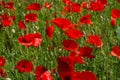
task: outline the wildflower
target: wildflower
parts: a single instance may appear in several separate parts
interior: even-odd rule
[[[68,50],[77,50],[78,48],[78,44],[73,40],[72,40],[66,39],[68,40],[64,40],[62,43],[65,49]]]
[[[0,67],[4,66],[6,62],[5,58],[1,56],[0,57]]]
[[[44,7],[49,9],[52,8],[52,4],[48,2],[45,2],[44,5]]]
[[[66,33],[70,39],[71,38],[74,39],[78,39],[84,36],[83,32],[79,30],[75,29],[68,29],[70,30],[66,31]]]
[[[29,4],[26,8],[26,10],[34,10],[39,11],[41,9],[41,5],[37,3],[33,3]]]
[[[71,77],[71,80],[98,80],[96,76],[93,72],[89,71],[84,71],[80,72],[74,72]]]
[[[23,30],[27,29],[26,28],[24,21],[21,20],[21,22],[20,20],[18,24],[19,28],[21,28]]]
[[[38,22],[39,21],[36,14],[31,14],[33,13],[30,14],[26,14],[25,19],[26,22]]]
[[[0,77],[6,77],[7,75],[3,68],[0,68]]]
[[[23,45],[27,47],[31,46],[38,47],[40,44],[41,46],[42,41],[42,37],[41,34],[37,33],[31,34],[32,33],[28,34],[27,34],[18,38],[18,42]]]
[[[3,7],[9,9],[14,10],[15,9],[14,4],[13,2],[8,2],[4,4]]]
[[[85,15],[80,18],[80,22],[84,24],[93,24],[93,23],[90,19],[91,15],[90,14],[86,14],[88,15]]]
[[[117,19],[115,18],[120,18],[120,10],[116,9],[112,9],[111,15],[113,19],[114,18]]]
[[[104,4],[99,1],[95,1],[97,2],[93,1],[91,2],[90,3],[88,9],[91,10],[98,12],[100,12],[104,11]]]
[[[114,56],[120,59],[120,48],[117,46],[113,46],[112,48],[112,52],[111,50],[110,55]]]
[[[98,48],[102,47],[103,45],[103,43],[100,37],[96,35],[91,35],[87,37],[89,38],[85,41],[88,43],[91,43],[92,44]]]
[[[22,73],[25,72],[30,73],[33,69],[33,65],[31,61],[27,60],[22,60],[20,61],[16,64],[15,69],[19,69],[17,70]]]
[[[63,30],[64,30],[64,31],[74,27],[74,26],[71,22],[71,21],[65,18],[57,18],[53,20],[50,21],[53,23]]]
[[[45,72],[48,70],[42,66],[37,66],[34,73],[35,73],[35,76],[40,76]]]
[[[41,76],[37,76],[36,79],[37,80],[53,80],[52,76],[49,71],[44,72]]]
[[[46,29],[46,33],[49,38],[51,39],[53,35],[54,31],[54,26],[48,26]]]
[[[112,26],[116,26],[116,19],[112,18],[110,23],[111,23]]]
[[[82,57],[89,58],[94,58],[96,56],[92,55],[93,50],[94,49],[86,46],[83,46],[85,47],[81,47],[78,51],[80,56],[81,54]]]
[[[8,14],[4,14],[0,16],[1,20],[2,23],[4,27],[7,27],[12,25],[13,23],[13,18],[12,17],[7,15]]]

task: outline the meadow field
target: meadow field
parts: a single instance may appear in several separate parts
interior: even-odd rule
[[[0,80],[120,80],[120,0],[0,0]]]

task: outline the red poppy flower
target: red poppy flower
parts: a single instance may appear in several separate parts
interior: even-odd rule
[[[73,59],[75,65],[77,63],[84,64],[85,62],[82,57],[82,56],[77,54],[77,52],[70,52],[70,53],[69,57]]]
[[[63,80],[71,80],[71,75],[72,77],[73,72],[64,72],[60,74],[60,78]]]
[[[52,76],[49,71],[44,72],[41,76],[36,77],[36,80],[53,80]]]
[[[68,2],[64,8],[64,11],[69,12],[75,12],[79,13],[82,12],[82,9],[80,4],[72,2],[69,2],[69,4]]]
[[[79,55],[81,55],[83,57],[90,58],[94,58],[96,56],[92,55],[93,50],[94,49],[86,46],[85,47],[81,47],[79,50]]]
[[[103,4],[99,1],[94,2],[96,1],[92,1],[89,5],[89,9],[97,12],[101,12],[104,11],[104,4]]]
[[[120,48],[117,46],[113,46],[112,49],[111,54],[110,52],[111,55],[116,57],[120,59]]]
[[[65,49],[68,50],[77,50],[78,48],[78,44],[73,40],[71,40],[67,39],[69,40],[64,40],[62,43]]]
[[[72,12],[78,12],[78,13],[82,12],[82,9],[80,4],[74,3],[76,4],[73,4],[72,8]]]
[[[5,2],[4,8],[10,9],[14,10],[15,8],[14,7],[14,3],[12,2],[7,2],[6,4]]]
[[[89,71],[81,71],[83,72],[78,73],[80,72],[77,72],[73,74],[72,75],[71,80],[98,80],[96,76],[93,72]]]
[[[4,66],[6,62],[5,58],[1,56],[0,57],[0,67]]]
[[[26,14],[25,19],[26,22],[38,22],[39,21],[36,14]]]
[[[10,16],[10,17],[14,22],[16,18],[15,16]]]
[[[4,6],[5,4],[4,0],[3,2],[2,0],[0,3],[0,6]]]
[[[112,26],[116,26],[116,19],[112,18],[110,23],[111,23]]]
[[[18,38],[18,41],[19,43],[28,47],[30,46],[39,47],[37,46],[41,45],[42,41],[42,37],[41,34],[37,33],[31,34],[32,33],[28,34],[27,34]]]
[[[35,72],[34,72],[36,76],[40,76],[48,70],[42,66],[37,66]]]
[[[112,18],[120,18],[120,10],[116,9],[113,9],[111,13]]]
[[[5,28],[6,27],[11,26],[13,24],[12,20],[13,20],[10,15],[9,17],[7,14],[4,14],[0,16],[1,20],[1,21]]]
[[[49,38],[51,39],[53,35],[54,31],[54,26],[48,26],[46,29],[46,33]]]
[[[85,0],[83,3],[82,1],[82,6],[84,9],[88,9],[88,4]]]
[[[120,0],[117,1],[120,3]]]
[[[67,72],[73,72],[74,70],[74,63],[72,59],[73,58],[67,57],[59,57],[58,60],[58,65],[57,69],[60,74]]]
[[[62,0],[62,2],[64,2],[66,4],[72,1],[73,0]]]
[[[5,69],[0,68],[0,77],[6,77],[7,75],[5,71],[3,70]]]
[[[104,5],[107,6],[108,5],[107,0],[96,0],[99,1]]]
[[[74,26],[71,22],[71,21],[65,18],[57,18],[53,20],[50,21],[53,23],[63,30],[66,30],[74,27]]]
[[[72,6],[73,4],[73,2],[69,2],[65,5],[67,6],[64,6],[64,10],[62,11],[67,12],[71,12],[72,10],[71,4]]]
[[[22,73],[25,72],[30,73],[33,69],[33,65],[31,61],[27,60],[22,60],[20,61],[19,61],[15,67],[15,69],[19,69],[17,70]]]
[[[78,39],[84,36],[83,32],[79,30],[75,29],[70,29],[65,33],[67,34],[69,38]]]
[[[20,20],[22,21],[19,21],[18,25],[20,29],[21,28],[23,30],[27,29],[26,28],[26,26],[24,22],[25,21]]]
[[[81,64],[85,64],[85,62],[82,57],[83,56],[78,55],[80,56],[71,57],[74,59],[74,64],[78,63]]]
[[[92,24],[94,23],[90,20],[91,14],[86,14],[88,15],[85,15],[80,18],[80,22],[84,24]]]
[[[28,10],[34,10],[39,11],[41,9],[41,5],[37,3],[33,3],[29,4],[26,8]]]
[[[49,9],[52,8],[52,4],[48,2],[45,2],[44,5],[44,7]]]
[[[103,43],[100,37],[96,35],[90,35],[89,37],[88,35],[88,40],[86,40],[87,43],[91,43],[92,44],[98,48],[102,47],[103,45]]]

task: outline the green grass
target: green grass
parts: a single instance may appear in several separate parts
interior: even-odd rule
[[[1,8],[0,14],[6,12],[9,14],[14,15],[16,16],[16,20],[12,26],[5,28],[1,28],[0,31],[0,55],[4,56],[6,59],[6,63],[4,67],[5,70],[7,74],[7,78],[9,78],[12,80],[33,80],[35,79],[33,71],[29,74],[25,73],[20,73],[16,70],[14,68],[17,62],[23,59],[27,59],[33,62],[34,66],[34,68],[37,66],[42,65],[46,67],[47,69],[51,70],[51,69],[56,67],[57,65],[57,57],[60,56],[67,55],[69,51],[61,50],[62,46],[61,42],[65,39],[67,39],[67,35],[66,37],[61,30],[56,27],[55,28],[55,32],[52,40],[48,39],[45,32],[46,26],[45,21],[47,20],[49,21],[55,18],[53,15],[56,13],[57,17],[64,17],[71,20],[74,23],[78,22],[80,17],[85,14],[92,14],[92,18],[91,18],[94,24],[92,25],[84,25],[80,28],[79,29],[83,31],[84,31],[85,37],[78,40],[77,41],[79,44],[79,46],[90,46],[94,48],[93,54],[96,55],[96,58],[91,60],[84,60],[87,62],[84,65],[80,64],[75,65],[75,69],[79,71],[86,70],[90,70],[94,72],[97,76],[99,80],[119,80],[120,78],[120,60],[115,57],[110,56],[109,54],[113,45],[114,47],[115,45],[120,46],[120,37],[119,33],[120,29],[119,30],[120,24],[120,19],[117,20],[117,26],[113,28],[110,24],[111,14],[111,10],[115,8],[119,9],[120,8],[120,4],[115,0],[108,0],[108,2],[109,6],[106,7],[104,11],[99,13],[97,12],[93,12],[85,10],[84,9],[82,13],[75,13],[73,14],[69,13],[65,16],[61,15],[61,11],[62,11],[64,5],[61,0],[49,0],[49,2],[51,2],[53,6],[53,8],[49,10],[44,8],[43,8],[38,12],[36,11],[31,13],[36,13],[38,14],[39,22],[37,23],[26,23],[27,29],[24,31],[18,28],[18,21],[22,19],[23,21],[25,14],[29,13],[31,12],[24,9],[29,3],[36,2],[40,3],[42,6],[46,0],[32,0],[28,1],[25,3],[22,2],[22,0],[14,0],[15,4],[15,11],[11,11],[7,9]],[[19,37],[27,33],[35,33],[33,32],[38,32],[42,34],[43,38],[43,42],[42,45],[37,48],[31,47],[27,48],[19,44],[17,40],[18,38]],[[88,35],[89,35],[92,34],[101,35],[104,44],[102,48],[97,49],[93,46],[88,44],[86,44],[85,40],[86,40]],[[54,50],[48,50],[49,45],[50,47],[54,46]],[[79,0],[75,0],[76,2],[80,3],[83,1]],[[55,80],[60,80],[54,75]],[[6,78],[0,78],[0,80],[4,80]],[[6,0],[4,1],[8,1],[10,0]]]

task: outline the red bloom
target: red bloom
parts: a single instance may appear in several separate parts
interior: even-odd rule
[[[0,6],[4,6],[5,4],[4,0],[3,2],[2,0],[0,3]]]
[[[110,23],[111,23],[112,26],[116,26],[116,19],[112,18]]]
[[[35,72],[34,72],[36,76],[40,76],[48,70],[42,66],[37,66]]]
[[[75,29],[70,29],[65,33],[70,37],[68,38],[78,39],[84,36],[83,32],[79,30]]]
[[[35,34],[27,34],[23,36],[22,35],[19,39],[18,37],[18,41],[19,43],[28,47],[30,46],[39,47],[37,46],[41,45],[42,42],[42,38],[41,34],[37,33],[33,33]]]
[[[67,72],[73,72],[74,70],[74,63],[72,59],[73,58],[67,57],[59,57],[58,60],[58,65],[57,69],[60,74]]]
[[[113,46],[112,49],[111,54],[110,52],[111,55],[116,57],[120,59],[120,48],[117,46]]]
[[[66,4],[72,1],[73,0],[61,0]]]
[[[99,1],[94,2],[96,1],[92,1],[89,5],[89,9],[95,11],[100,12],[104,11],[104,4],[103,4]]]
[[[36,14],[26,14],[25,19],[26,22],[38,22],[39,21]]]
[[[88,9],[88,4],[85,0],[83,3],[82,1],[82,7],[86,9]]]
[[[91,15],[89,14],[87,15],[85,15],[80,18],[80,22],[84,24],[93,24],[93,23],[90,19]]]
[[[64,11],[69,12],[78,12],[78,13],[82,12],[82,10],[81,5],[73,2],[69,2],[69,4],[68,2],[64,8]]]
[[[10,16],[10,17],[14,22],[16,18],[15,16]]]
[[[39,11],[41,9],[41,5],[37,3],[31,3],[33,4],[29,4],[26,8],[28,10],[34,10]]]
[[[14,10],[15,8],[14,7],[14,3],[12,2],[7,2],[6,4],[5,2],[4,8],[6,8]]]
[[[107,0],[98,0],[96,1],[100,1],[102,4],[107,6],[108,5]]]
[[[112,18],[120,18],[120,10],[116,9],[113,9],[111,13]]]
[[[7,75],[5,71],[3,70],[5,69],[0,68],[0,77],[6,77]]]
[[[50,21],[53,23],[63,30],[66,30],[71,28],[74,27],[70,20],[69,20],[65,18],[57,18],[53,20]]]
[[[80,4],[74,3],[76,4],[73,4],[72,8],[72,12],[78,12],[78,13],[82,12],[82,9]]]
[[[73,62],[74,60],[74,64],[78,63],[83,64],[85,63],[81,55],[78,55],[77,52],[71,52],[69,57],[72,58]]]
[[[0,57],[0,67],[4,66],[6,62],[5,58],[1,56]]]
[[[48,2],[45,2],[44,5],[44,7],[49,9],[52,8],[52,4]]]
[[[24,21],[21,20],[21,22],[20,20],[18,24],[19,28],[21,28],[23,30],[27,29],[26,28]]]
[[[62,43],[65,49],[68,50],[77,50],[78,48],[78,44],[73,40],[71,40],[67,39],[69,40],[64,40]]]
[[[79,73],[77,72],[73,74],[72,75],[71,80],[98,80],[96,76],[93,72],[89,71],[83,71]]]
[[[98,48],[103,46],[103,43],[100,37],[96,35],[90,35],[89,37],[88,35],[88,40],[85,42],[90,43],[92,44]]]
[[[54,26],[48,26],[46,29],[46,33],[49,38],[51,39],[53,35],[54,31]]]
[[[120,0],[117,1],[120,3]]]
[[[1,20],[1,21],[5,28],[6,27],[11,26],[13,24],[12,20],[13,20],[10,15],[9,17],[7,14],[4,14],[0,16]]]
[[[73,72],[65,72],[60,74],[60,78],[63,80],[71,80],[71,75],[72,77]]]
[[[53,80],[52,76],[49,71],[44,72],[41,76],[36,77],[36,80]]]
[[[85,46],[86,47],[81,47],[79,50],[79,55],[80,55],[87,58],[94,58],[96,56],[92,55],[93,48],[92,48]]]
[[[31,61],[27,60],[23,60],[19,61],[15,67],[15,69],[16,69],[20,70],[18,71],[22,73],[25,72],[30,73],[33,69],[33,65]]]
[[[67,12],[71,12],[72,10],[72,4],[73,6],[74,2],[68,2],[67,2],[65,7],[64,5],[64,10],[63,11]]]

